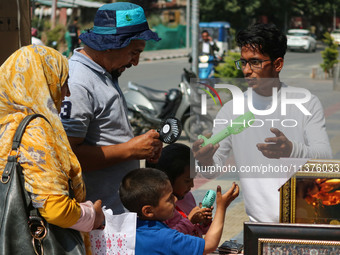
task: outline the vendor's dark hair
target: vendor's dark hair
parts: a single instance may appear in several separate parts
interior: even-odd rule
[[[142,209],[144,205],[158,206],[160,198],[164,195],[164,186],[168,183],[169,179],[165,173],[159,170],[151,168],[142,168],[131,171],[127,174],[123,179],[120,185],[119,192],[120,198],[123,205],[131,212],[136,212],[138,216],[142,216]]]
[[[246,29],[241,31],[237,34],[236,41],[239,47],[241,48],[244,46],[249,46],[260,51],[260,53],[268,55],[272,61],[280,57],[284,58],[287,48],[287,39],[286,35],[279,30],[274,24],[256,24],[251,26]]]
[[[190,167],[190,164],[194,165],[194,159],[193,154],[191,150],[187,145],[179,143],[175,143],[167,146],[163,148],[162,153],[157,164],[152,164],[146,161],[146,166],[158,169],[166,173],[170,180],[172,185],[178,177],[184,173],[186,166]]]

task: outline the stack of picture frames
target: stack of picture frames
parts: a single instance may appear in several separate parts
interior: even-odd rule
[[[287,254],[298,255],[302,254],[319,255],[340,255],[340,160],[310,160],[281,187],[280,192],[280,223],[258,223],[244,222],[244,254],[258,255]]]
[[[340,161],[325,160],[321,162],[314,160],[310,160],[291,178],[281,187],[280,192],[281,203],[280,206],[280,222],[285,223],[300,223],[323,224],[340,225]]]
[[[337,225],[314,224],[275,223],[266,223],[244,222],[244,254],[247,255],[323,255],[340,255],[340,229]]]

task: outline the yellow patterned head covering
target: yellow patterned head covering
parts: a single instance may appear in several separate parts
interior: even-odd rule
[[[27,189],[34,194],[40,195],[57,194],[68,194],[68,178],[72,180],[76,201],[83,201],[86,197],[79,163],[71,148],[58,114],[61,107],[61,87],[66,83],[68,76],[68,64],[67,59],[54,49],[44,46],[31,45],[23,47],[12,54],[0,68],[0,144],[0,169],[4,169],[8,155],[11,150],[13,136],[21,120],[26,116],[35,113],[43,114],[49,121],[50,125],[42,119],[31,121],[39,123],[24,134],[25,144],[20,150],[20,162],[24,163],[25,183]]]

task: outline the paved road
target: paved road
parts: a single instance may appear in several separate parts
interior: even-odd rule
[[[292,78],[309,78],[311,77],[312,69],[315,68],[320,68],[320,63],[322,63],[323,62],[322,57],[320,52],[325,48],[319,44],[317,51],[313,53],[297,52],[287,52],[285,56],[285,60],[284,67],[280,75],[280,77]]]
[[[151,88],[168,90],[167,89],[178,87],[177,86],[179,82],[184,68],[190,68],[190,64],[188,62],[187,53],[187,49],[180,49],[176,50],[171,50],[149,51],[142,53],[140,63],[137,67],[133,67],[126,70],[120,78],[120,84],[123,89],[127,85],[128,81],[133,81],[145,85],[150,86]],[[281,74],[282,77],[293,78],[310,78],[313,68],[317,68],[322,61],[320,50],[322,50],[321,45],[316,53],[291,52],[287,52],[285,59],[285,66]]]

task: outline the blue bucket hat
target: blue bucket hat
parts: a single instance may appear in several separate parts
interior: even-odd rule
[[[150,30],[145,16],[143,8],[135,4],[124,2],[115,2],[117,3],[106,4],[98,9],[95,16],[93,29],[80,35],[80,38],[82,42],[94,50],[103,51],[109,49],[119,49],[128,46],[131,40],[139,39],[147,41],[152,39],[156,41],[161,40],[156,33]]]

